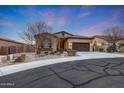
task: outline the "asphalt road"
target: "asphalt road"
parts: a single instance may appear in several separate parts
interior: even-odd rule
[[[124,58],[109,58],[105,59],[95,59],[75,61],[71,62],[55,64],[47,66],[37,68],[24,71],[1,77],[0,78],[0,85],[1,89],[2,87],[7,88],[7,87],[12,88],[10,87],[19,88],[71,88],[69,87],[78,88],[115,88],[119,87],[120,88],[124,88]]]

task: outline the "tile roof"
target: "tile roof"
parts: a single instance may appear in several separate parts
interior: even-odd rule
[[[15,43],[21,44],[25,44],[11,39],[4,36],[0,36],[0,40],[2,40]]]

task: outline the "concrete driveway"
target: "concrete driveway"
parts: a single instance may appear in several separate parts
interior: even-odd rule
[[[36,68],[24,71],[19,72],[9,75],[0,77],[0,87],[21,87],[25,88],[29,87],[30,88],[34,87],[39,88],[39,87],[44,88],[58,88],[56,87],[63,88],[69,87],[80,88],[94,88],[92,87],[101,88],[108,88],[115,87],[113,88],[119,87],[123,88],[124,86],[124,58],[104,58],[102,59],[92,59],[75,61],[63,63],[54,64],[47,66]]]

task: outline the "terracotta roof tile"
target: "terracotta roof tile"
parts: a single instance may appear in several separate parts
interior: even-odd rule
[[[20,44],[25,44],[11,39],[4,36],[0,36],[0,40],[9,41],[7,42],[12,42]]]

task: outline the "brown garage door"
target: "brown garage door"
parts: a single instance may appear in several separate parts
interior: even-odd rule
[[[89,51],[89,43],[73,43],[72,45],[72,49],[79,51]]]

